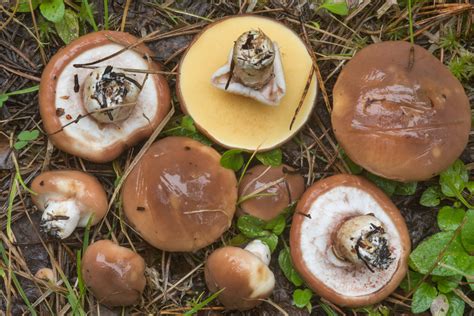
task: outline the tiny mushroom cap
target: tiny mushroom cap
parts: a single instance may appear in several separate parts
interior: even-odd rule
[[[53,283],[57,282],[56,281],[56,279],[52,269],[50,268],[41,268],[35,273],[35,277],[39,279]]]
[[[265,151],[277,147],[295,135],[308,119],[315,102],[317,91],[317,83],[315,74],[311,77],[306,96],[291,128],[292,119],[312,73],[312,60],[302,39],[289,28],[275,20],[259,16],[247,15],[241,15],[224,18],[208,25],[191,43],[181,59],[177,81],[177,94],[182,110],[193,118],[197,128],[215,142],[227,148],[236,148],[252,151]],[[285,93],[277,105],[269,106],[255,99],[255,94],[270,94],[280,91],[283,87],[265,86],[261,90],[247,89],[249,85],[258,88],[261,83],[248,80],[253,73],[247,69],[245,63],[236,65],[235,78],[228,80],[229,76],[216,76],[216,70],[226,72],[225,65],[230,68],[229,61],[232,57],[232,52],[234,45],[247,42],[242,36],[246,36],[250,42],[259,38],[265,48],[272,48],[266,44],[270,39],[274,44],[275,51],[261,57],[253,45],[241,55],[254,51],[256,55],[249,55],[248,61],[258,60],[263,67],[259,69],[264,84],[269,78],[267,71],[266,62],[272,60],[271,56],[275,53],[274,64],[275,74],[282,73],[286,82]],[[279,77],[275,76],[269,82],[277,82]],[[245,90],[241,96],[237,90]],[[236,81],[247,82],[247,86]],[[240,89],[233,89],[234,85],[238,85]],[[228,89],[224,88],[229,81]],[[236,93],[228,93],[232,89]]]
[[[470,107],[468,99],[461,84],[441,62],[422,47],[401,41],[391,41],[370,45],[358,52],[344,68],[338,78],[333,91],[334,103],[332,114],[332,123],[336,137],[348,156],[355,162],[371,172],[386,178],[402,181],[416,181],[425,180],[434,176],[450,166],[462,152],[467,144],[471,125]]]
[[[108,204],[106,193],[100,182],[94,177],[81,171],[68,170],[44,171],[34,179],[30,188],[34,192],[31,196],[33,202],[43,213],[41,221],[42,230],[56,237],[63,239],[71,235],[76,227],[86,227],[92,215],[91,226],[96,224],[106,215]]]
[[[83,36],[69,44],[54,55],[43,72],[40,85],[39,96],[40,112],[45,129],[54,145],[63,151],[94,162],[105,162],[113,160],[125,150],[151,134],[165,117],[170,108],[170,92],[165,78],[156,72],[161,69],[158,64],[150,60],[152,53],[144,44],[136,45],[139,39],[127,33],[111,31],[100,31]],[[129,45],[134,45],[133,49],[125,49]]]
[[[332,302],[342,306],[356,307],[374,304],[384,299],[396,289],[406,274],[408,257],[410,252],[410,239],[404,219],[397,208],[383,192],[373,184],[361,177],[350,175],[336,175],[317,182],[304,193],[297,205],[290,233],[291,256],[295,267],[307,284],[319,295]]]
[[[140,255],[125,247],[120,246],[109,240],[102,240],[95,242],[86,249],[82,262],[82,271],[84,282],[100,303],[109,306],[124,306],[136,304],[141,296],[146,284],[144,259]]]
[[[286,165],[281,165],[277,167],[272,167],[261,165],[257,165],[247,171],[239,185],[239,198],[241,202],[239,206],[239,211],[267,221],[276,217],[289,205],[300,198],[304,191],[304,178],[292,168]]]
[[[271,295],[275,284],[275,280],[273,272],[268,267],[268,263],[261,260],[262,254],[257,255],[252,252],[256,249],[259,252],[267,252],[263,257],[270,257],[270,251],[267,246],[260,241],[256,241],[259,244],[255,245],[255,241],[244,249],[231,246],[220,248],[213,252],[208,258],[205,265],[205,278],[208,289],[212,292],[214,292],[224,289],[218,296],[219,301],[228,309],[247,310],[259,305],[262,301]],[[262,251],[265,246],[267,248]]]
[[[237,182],[234,172],[221,166],[219,153],[212,148],[187,137],[167,137],[154,143],[143,156],[127,178],[123,186],[123,202],[125,214],[129,222],[145,240],[155,247],[168,251],[195,251],[210,244],[220,237],[230,226],[235,210],[237,198]]]

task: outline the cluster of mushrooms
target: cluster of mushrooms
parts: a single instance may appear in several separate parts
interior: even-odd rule
[[[165,137],[153,143],[125,179],[122,192],[122,201],[127,221],[141,237],[154,247],[171,252],[194,252],[217,241],[231,225],[234,215],[249,214],[267,221],[276,217],[290,204],[299,200],[293,217],[290,235],[291,258],[296,269],[309,287],[323,297],[339,305],[352,307],[368,305],[381,301],[397,288],[406,273],[410,242],[406,224],[398,209],[380,189],[361,177],[344,174],[324,178],[306,189],[303,177],[289,166],[269,167],[258,165],[248,170],[239,184],[234,172],[220,165],[220,154],[213,148],[186,137]],[[471,125],[469,103],[461,85],[437,59],[421,47],[404,42],[383,42],[363,48],[343,69],[334,88],[332,123],[336,137],[349,157],[367,170],[384,177],[401,181],[425,180],[444,170],[459,156],[466,145]],[[316,99],[317,83],[312,70],[312,60],[303,41],[290,29],[274,20],[257,16],[243,15],[223,19],[208,26],[197,36],[182,57],[177,84],[177,95],[183,112],[191,116],[200,131],[221,146],[251,151],[272,149],[291,139],[309,118]],[[98,163],[110,162],[125,150],[150,136],[170,110],[170,91],[157,63],[151,60],[151,51],[135,37],[121,32],[104,31],[85,35],[62,49],[51,59],[42,76],[39,101],[44,127],[54,145],[65,152]],[[46,171],[33,180],[33,203],[42,211],[42,229],[59,238],[68,238],[77,227],[97,224],[108,212],[107,194],[97,179],[83,171]],[[218,299],[228,309],[246,310],[253,308],[271,295],[276,281],[268,265],[272,256],[267,245],[257,238],[244,248],[227,246],[215,250],[207,259],[204,270],[207,286],[211,292],[222,290]],[[139,254],[108,240],[91,243],[83,256],[82,271],[85,283],[101,304],[112,306],[137,304],[146,285],[145,261]],[[298,103],[301,107],[290,127]]]

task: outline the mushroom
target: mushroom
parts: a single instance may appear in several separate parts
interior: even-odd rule
[[[81,171],[66,170],[44,171],[32,181],[31,189],[34,193],[31,196],[33,202],[43,213],[41,221],[41,228],[46,232],[58,238],[64,239],[71,235],[76,227],[86,227],[92,215],[91,225],[97,224],[106,214],[108,205],[106,193],[99,181],[94,177]]]
[[[441,62],[420,46],[400,41],[392,41],[370,45],[358,52],[344,68],[333,89],[334,103],[332,114],[332,124],[337,139],[349,157],[355,162],[371,172],[386,178],[402,181],[416,181],[425,180],[432,177],[449,167],[462,152],[467,143],[471,125],[470,107],[468,99],[461,84]]]
[[[82,273],[85,284],[101,304],[109,306],[124,306],[136,304],[141,296],[146,284],[144,259],[138,254],[128,248],[120,246],[109,240],[101,240],[95,242],[86,249],[82,261]]]
[[[259,16],[241,15],[222,19],[207,26],[191,43],[181,59],[177,81],[177,94],[182,110],[193,118],[197,128],[215,142],[227,148],[236,148],[252,151],[265,151],[277,147],[291,138],[304,125],[310,114],[316,98],[317,90],[316,75],[312,76],[308,84],[308,80],[312,71],[312,60],[303,41],[289,28],[275,20]],[[245,61],[235,63],[230,82],[229,77],[231,68],[229,63],[233,57],[248,54],[240,49],[251,36],[252,47],[260,47],[269,54],[258,54],[256,49],[250,49],[251,53]],[[284,96],[279,101],[277,106],[268,106],[250,97],[278,95],[284,92]],[[308,90],[294,123],[290,129],[292,119],[307,85]],[[248,69],[247,65],[258,63],[262,62],[262,67]],[[248,78],[255,73],[258,79],[254,82]],[[243,92],[245,96],[229,92]],[[268,60],[263,57],[270,56]],[[263,88],[258,89],[263,83]]]
[[[275,284],[274,274],[268,267],[270,260],[270,251],[267,245],[258,240],[254,240],[243,249],[238,247],[228,246],[218,249],[211,254],[208,258],[205,265],[205,278],[208,289],[212,292],[222,290],[218,297],[220,302],[228,309],[247,310],[256,306],[271,295]]]
[[[328,300],[339,305],[353,307],[371,305],[384,299],[396,289],[406,274],[408,257],[410,252],[410,239],[404,219],[397,208],[383,192],[367,180],[357,176],[341,174],[316,182],[304,193],[298,204],[294,215],[290,234],[291,256],[295,267],[307,284],[318,294]]]
[[[304,178],[292,168],[286,165],[282,165],[277,167],[269,167],[262,165],[257,165],[247,171],[239,185],[239,197],[241,202],[239,206],[239,211],[267,221],[276,217],[289,205],[300,198],[304,191]]]
[[[35,277],[42,280],[52,283],[56,283],[56,279],[52,269],[44,267],[44,268],[39,269],[35,274]]]
[[[131,172],[125,181],[123,187],[123,204],[126,217],[135,230],[148,242],[155,247],[168,251],[195,251],[210,244],[222,235],[230,226],[234,214],[237,197],[237,182],[234,172],[221,166],[219,153],[212,148],[189,138],[181,137],[167,137],[156,142],[151,146]]]
[[[138,39],[128,33],[109,31],[101,31],[82,36],[62,49],[50,60],[43,73],[40,85],[39,98],[40,112],[45,129],[54,145],[63,151],[94,162],[108,162],[120,155],[122,151],[150,135],[164,118],[170,108],[170,95],[168,86],[164,77],[158,74],[160,66],[147,58],[153,53],[143,44],[137,45]],[[129,49],[123,49],[131,45],[135,45]]]

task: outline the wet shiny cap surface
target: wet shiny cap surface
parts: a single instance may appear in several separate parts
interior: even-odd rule
[[[440,61],[422,47],[401,41],[393,41],[370,45],[358,52],[344,68],[339,77],[334,88],[334,106],[332,114],[332,123],[337,139],[351,159],[369,171],[387,178],[403,181],[415,181],[428,179],[447,168],[461,154],[467,143],[471,122],[469,102],[461,84]]]

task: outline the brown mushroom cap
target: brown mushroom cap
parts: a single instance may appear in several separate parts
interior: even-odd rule
[[[410,241],[408,231],[404,220],[398,209],[384,193],[373,184],[361,177],[350,175],[336,175],[317,182],[307,189],[298,203],[293,220],[290,234],[291,256],[295,267],[307,284],[319,295],[338,305],[353,307],[371,305],[384,299],[394,291],[405,276],[407,269],[407,262],[410,251]],[[366,266],[356,266],[349,262],[338,259],[333,252],[335,230],[345,221],[349,218],[370,213],[383,223],[385,231],[389,238],[388,243],[393,260],[386,269],[370,271]]]
[[[144,275],[145,267],[145,262],[141,256],[128,248],[122,247],[109,240],[101,240],[95,242],[86,249],[82,262],[82,271],[84,282],[100,303],[109,306],[124,306],[136,304],[140,298],[146,284],[146,280]]]
[[[237,197],[237,183],[235,175],[232,171],[221,166],[219,153],[212,148],[189,138],[181,137],[167,137],[153,144],[127,178],[123,187],[123,201],[125,214],[131,224],[147,242],[156,247],[168,251],[194,251],[210,244],[218,238],[229,228],[234,214]]]
[[[338,141],[352,160],[371,172],[387,178],[403,181],[415,181],[428,179],[447,168],[461,154],[467,143],[471,124],[470,107],[468,99],[461,84],[439,60],[420,46],[400,41],[393,41],[370,45],[357,53],[341,72],[333,90],[334,104],[332,115],[332,124]]]
[[[256,193],[261,194],[273,194],[270,196],[257,196],[249,199],[239,205],[240,211],[262,219],[267,221],[272,219],[279,215],[287,206],[298,199],[303,194],[305,186],[303,177],[299,174],[295,173],[294,169],[286,165],[282,165],[277,167],[269,167],[262,165],[257,165],[247,171],[239,185],[239,198],[241,199]],[[282,179],[282,181],[270,186],[268,185]],[[260,192],[258,190],[268,186],[268,188]]]
[[[122,49],[127,45],[136,43],[139,39],[127,33],[110,31],[101,31],[82,36],[65,47],[53,56],[43,72],[40,85],[39,97],[40,111],[45,130],[49,134],[49,138],[55,146],[64,151],[85,159],[97,162],[105,162],[110,161],[120,155],[122,151],[149,136],[164,118],[170,107],[170,96],[168,86],[163,76],[156,74],[150,74],[138,98],[137,104],[128,119],[116,124],[100,124],[91,116],[82,117],[77,123],[68,125],[62,131],[62,127],[87,114],[83,104],[82,92],[85,80],[92,70],[84,68],[76,68],[72,65],[90,62],[106,57]],[[107,60],[93,65],[102,67],[108,65],[125,68],[160,70],[160,66],[154,62],[148,62],[144,56],[154,54],[143,44],[141,44]],[[137,82],[143,82],[144,74],[130,73]],[[74,84],[76,75],[78,85]]]
[[[177,84],[177,94],[182,110],[192,117],[198,129],[215,142],[227,148],[239,148],[251,151],[257,150],[262,151],[274,148],[287,141],[304,125],[312,110],[317,92],[316,76],[313,76],[309,89],[300,111],[291,130],[288,130],[296,108],[303,94],[312,66],[312,60],[303,41],[289,28],[275,20],[259,16],[247,15],[239,15],[222,19],[207,26],[193,41],[181,59]],[[250,98],[222,91],[211,84],[213,73],[226,63],[236,40],[241,34],[252,29],[260,29],[273,41],[279,43],[286,85],[286,94],[277,106],[268,106]]]
[[[205,276],[207,287],[212,293],[225,288],[218,296],[219,301],[228,309],[248,310],[263,302],[259,299],[265,299],[269,297],[273,290],[275,282],[273,273],[263,261],[249,251],[237,247],[228,246],[218,249],[211,254],[208,258],[205,265]]]

